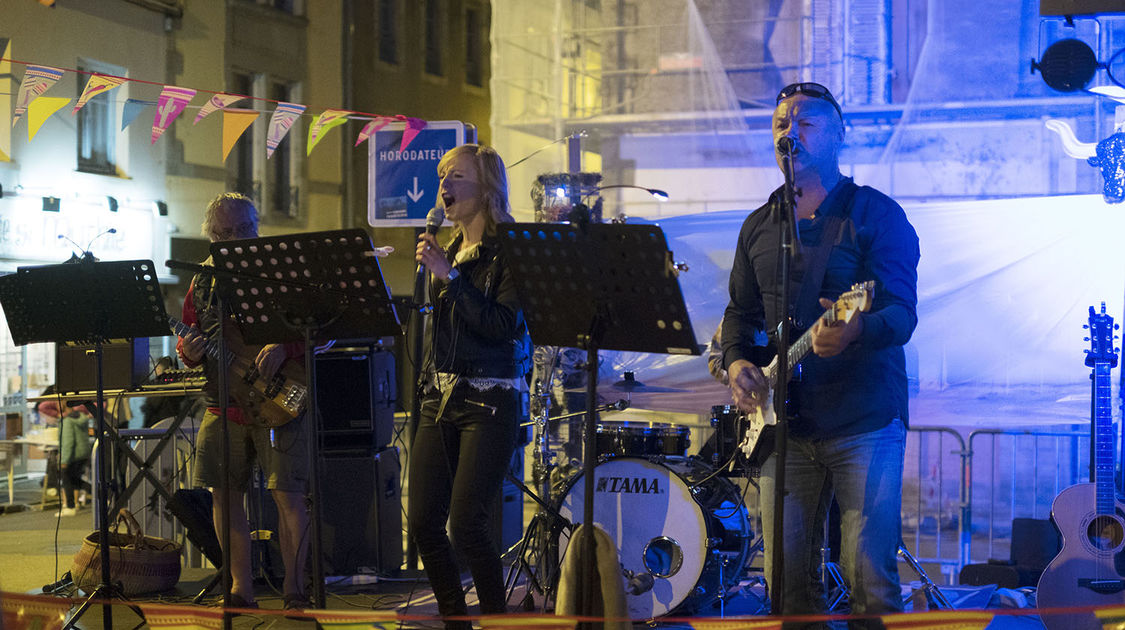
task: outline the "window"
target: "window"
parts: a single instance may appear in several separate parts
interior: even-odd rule
[[[115,149],[116,125],[116,101],[110,98],[115,97],[122,88],[113,91],[103,92],[89,99],[83,108],[77,113],[77,167],[79,171],[113,175],[117,174]],[[88,60],[80,60],[77,77],[77,95],[80,97],[92,72],[120,76],[126,76],[125,69],[115,66]]]
[[[424,55],[424,67],[426,73],[437,76],[443,76],[443,52],[442,11],[441,0],[425,0],[423,11],[425,48]]]
[[[267,212],[281,216],[294,217],[298,215],[299,204],[298,189],[294,184],[293,169],[293,148],[295,144],[291,138],[299,133],[297,129],[292,129],[281,142],[268,162],[266,173]],[[294,99],[292,87],[287,82],[275,81],[270,85],[268,98],[280,102],[290,102]]]
[[[479,7],[468,7],[465,14],[466,44],[465,69],[466,73],[465,80],[470,85],[483,87],[484,77],[484,21],[483,10]]]
[[[398,26],[399,22],[399,0],[378,0],[377,7],[377,34],[378,40],[377,47],[379,60],[386,63],[399,64]]]
[[[254,177],[254,159],[255,155],[254,134],[247,130],[235,143],[227,159],[227,166],[230,180],[229,185],[230,190],[247,196],[254,200],[256,205],[260,205],[260,188]],[[241,73],[234,73],[232,79],[229,94],[253,95],[254,79],[252,75]],[[254,107],[243,102],[235,105],[235,107]]]

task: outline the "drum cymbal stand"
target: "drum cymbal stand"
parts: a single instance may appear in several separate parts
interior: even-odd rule
[[[926,596],[929,608],[936,609],[953,610],[954,606],[939,589],[936,583],[933,582],[917,560],[910,553],[905,546],[902,540],[900,539],[897,552],[900,558],[909,565],[918,576],[922,584],[921,588]]]
[[[527,589],[521,604],[526,611],[534,609],[533,589],[545,596],[545,607],[551,586],[557,582],[555,574],[558,570],[557,547],[551,550],[551,541],[557,540],[557,534],[562,527],[571,528],[571,524],[547,504],[542,497],[550,497],[552,472],[555,467],[554,459],[555,455],[550,448],[549,415],[551,403],[551,382],[553,378],[554,360],[546,369],[546,383],[541,376],[535,380],[533,402],[533,419],[536,448],[533,453],[532,472],[532,481],[539,491],[538,495],[510,474],[507,478],[538,504],[537,512],[529,523],[520,541],[506,552],[506,556],[514,552],[515,560],[509,568],[505,581],[507,599],[511,600],[521,572],[527,575]],[[544,368],[538,360],[536,367]]]

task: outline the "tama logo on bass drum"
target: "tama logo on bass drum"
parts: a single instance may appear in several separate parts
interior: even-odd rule
[[[659,486],[659,477],[646,478],[640,477],[625,477],[610,476],[606,477],[597,477],[595,492],[649,494],[658,494],[662,492]]]

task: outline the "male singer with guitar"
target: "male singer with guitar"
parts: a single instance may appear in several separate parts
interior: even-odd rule
[[[812,614],[824,612],[825,604],[819,570],[824,520],[833,495],[842,510],[841,562],[851,589],[851,611],[860,616],[902,611],[896,557],[899,542],[902,472],[907,412],[907,380],[903,347],[916,326],[918,239],[899,204],[871,187],[860,187],[839,172],[839,155],[845,136],[840,106],[826,88],[813,82],[787,85],[778,95],[771,125],[778,167],[791,155],[797,240],[793,251],[790,306],[780,307],[778,213],[782,211],[781,188],[773,192],[767,203],[749,215],[741,228],[729,283],[730,300],[722,322],[722,352],[735,404],[745,412],[759,411],[770,397],[763,370],[777,349],[772,337],[780,320],[792,321],[797,333],[811,325],[812,352],[791,375],[788,400],[788,451],[786,455],[783,521],[783,609],[774,608],[774,614]],[[853,284],[874,280],[874,301],[869,310],[828,325],[817,316]],[[765,572],[773,594],[778,589],[772,582],[774,495],[777,453],[763,462],[760,487],[766,554]],[[852,625],[880,627],[878,620]]]
[[[233,607],[256,607],[251,572],[250,532],[244,502],[253,464],[256,460],[267,477],[268,486],[278,509],[280,546],[284,568],[284,606],[288,609],[307,608],[309,604],[305,589],[305,573],[309,544],[307,527],[309,519],[305,498],[308,476],[305,431],[300,418],[273,428],[267,427],[234,400],[230,401],[227,413],[230,444],[229,486],[223,483],[222,431],[218,398],[218,361],[207,353],[208,340],[214,340],[219,322],[211,276],[195,275],[184,303],[182,321],[189,327],[179,340],[177,350],[185,365],[192,367],[204,364],[207,383],[204,389],[208,407],[197,436],[194,486],[211,487],[213,494],[213,519],[221,541],[224,506],[230,506],[230,563],[232,603]],[[203,232],[213,242],[258,237],[258,213],[251,199],[239,194],[227,192],[211,201],[205,212]],[[269,344],[244,359],[252,361],[267,382],[290,359],[299,359],[304,353],[303,343]],[[227,340],[240,341],[234,320],[228,316],[224,324]],[[224,495],[224,487],[230,487],[229,497]]]

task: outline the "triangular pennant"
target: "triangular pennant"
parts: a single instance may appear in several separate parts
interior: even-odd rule
[[[28,111],[28,136],[29,142],[37,133],[46,120],[60,109],[70,103],[71,99],[64,97],[42,97],[36,99],[29,104]]]
[[[366,124],[361,130],[358,135],[354,147],[369,139],[375,133],[393,121],[394,117],[384,116],[379,116]]]
[[[76,114],[88,101],[89,99],[110,91],[124,83],[126,79],[118,77],[96,74],[91,75],[78,101],[72,110],[72,115]]]
[[[225,161],[234,145],[244,132],[254,121],[261,114],[254,110],[235,109],[237,110],[223,109],[223,117],[222,142],[223,160]]]
[[[147,101],[139,99],[127,99],[122,108],[122,121],[121,130],[126,129],[146,107],[154,105],[153,101]]]
[[[45,92],[61,78],[65,71],[47,66],[27,65],[19,91],[12,121],[13,127],[34,100]]]
[[[318,116],[315,122],[310,126],[307,145],[306,154],[310,154],[313,149],[326,134],[331,129],[345,123],[350,112],[346,110],[328,109]]]
[[[213,112],[227,107],[247,98],[246,96],[223,94],[215,94],[201,109],[194,120],[193,124],[197,124],[201,120],[208,115]]]
[[[267,159],[271,158],[278,145],[286,136],[294,123],[306,109],[305,105],[285,102],[281,102],[273,112],[269,125],[266,142],[267,146]]]
[[[156,113],[155,113],[150,144],[154,144],[172,122],[184,109],[196,93],[196,89],[173,86],[165,86],[158,99]]]
[[[406,119],[406,126],[404,130],[400,148],[400,151],[405,151],[408,146],[420,132],[427,126],[427,122],[421,119],[408,117]]]

